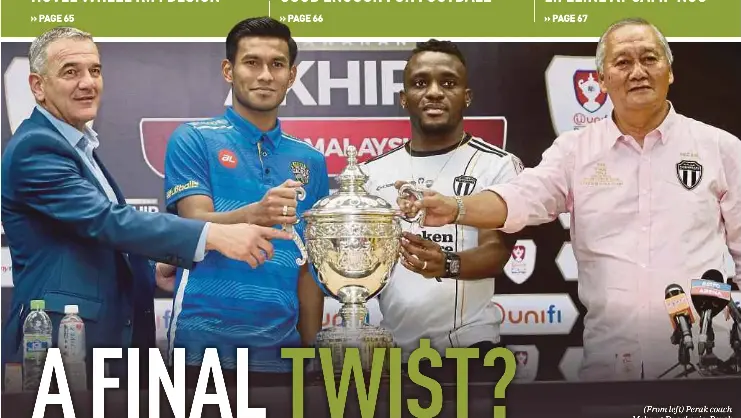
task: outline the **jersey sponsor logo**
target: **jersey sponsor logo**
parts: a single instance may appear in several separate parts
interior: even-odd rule
[[[461,175],[454,178],[453,183],[453,189],[455,194],[459,196],[463,196],[470,195],[474,191],[477,180],[476,178],[471,176],[465,175]]]
[[[410,126],[409,119],[404,117],[362,117],[358,118],[330,117],[286,117],[280,119],[282,130],[291,132],[291,136],[313,147],[324,155],[330,177],[338,175],[346,165],[345,149],[351,144],[358,150],[358,162],[361,163],[385,153],[406,143],[409,139]],[[153,172],[160,177],[164,178],[164,163],[167,143],[174,130],[183,123],[209,120],[206,118],[143,118],[140,122],[140,135],[144,160]],[[499,148],[506,149],[507,120],[503,117],[468,117],[464,119],[464,130]]]
[[[238,162],[236,155],[230,150],[222,149],[219,153],[219,161],[224,167],[232,169],[236,167]]]
[[[691,160],[683,160],[676,164],[676,169],[677,177],[681,185],[688,190],[694,189],[701,181],[703,174],[703,168],[701,164]]]
[[[192,188],[198,187],[200,182],[192,180],[184,184],[175,185],[166,192],[166,198],[168,199],[176,194]]]
[[[300,182],[305,185],[309,183],[310,176],[310,172],[306,164],[302,162],[298,161],[293,161],[290,165],[292,171],[296,180]]]
[[[554,56],[545,73],[548,100],[553,128],[558,136],[566,132],[583,128],[589,124],[609,117],[613,107],[612,103],[607,95],[601,91],[598,82],[598,76],[594,57],[560,56]]]
[[[416,234],[423,238],[431,241],[438,244],[443,250],[448,251],[455,251],[455,240],[453,234],[445,233],[429,233],[423,229],[420,234]]]

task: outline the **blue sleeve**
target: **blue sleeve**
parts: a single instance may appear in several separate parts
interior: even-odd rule
[[[199,132],[193,127],[187,124],[183,124],[174,131],[168,142],[165,155],[165,170],[164,179],[165,201],[166,211],[177,214],[177,201],[185,197],[193,195],[205,195],[212,197],[206,144]]]
[[[322,156],[316,159],[317,161],[316,165],[317,169],[317,178],[316,193],[314,203],[329,195],[329,177],[325,158]]]
[[[169,214],[138,211],[130,205],[114,204],[87,178],[82,175],[74,152],[55,138],[42,135],[35,135],[19,139],[13,155],[13,175],[11,185],[27,207],[38,214],[58,222],[60,228],[123,252],[139,255],[173,265],[191,268],[197,244],[204,227],[204,222],[195,220],[179,218]]]

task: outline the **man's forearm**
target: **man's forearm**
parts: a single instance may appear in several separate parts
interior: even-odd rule
[[[488,243],[475,248],[457,253],[460,257],[461,261],[461,265],[458,280],[476,280],[494,277],[502,272],[504,267],[510,256],[510,251],[500,242]]]
[[[317,334],[321,329],[324,312],[324,303],[325,297],[322,291],[307,268],[303,268],[299,277],[298,287],[299,309],[299,319],[297,329],[301,337],[302,345],[307,346],[313,345]]]
[[[464,205],[465,213],[460,219],[458,224],[470,226],[482,229],[494,229],[501,228],[505,223],[507,216],[507,206],[504,200],[497,194],[491,191],[486,190],[461,199]]]

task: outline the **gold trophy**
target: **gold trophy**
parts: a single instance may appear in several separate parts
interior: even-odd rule
[[[339,190],[319,201],[302,216],[306,222],[305,239],[309,262],[316,272],[316,276],[327,294],[336,299],[343,305],[339,311],[342,321],[341,326],[326,328],[317,334],[316,347],[332,349],[333,366],[336,373],[340,373],[344,362],[345,347],[358,347],[364,371],[371,370],[374,348],[394,348],[393,337],[388,330],[365,323],[367,312],[366,302],[380,293],[387,284],[396,266],[399,255],[401,232],[400,219],[423,224],[424,211],[419,213],[412,219],[406,219],[386,201],[380,197],[366,193],[364,186],[368,178],[357,164],[357,152],[355,147],[349,146],[346,151],[347,165],[338,178]],[[422,194],[411,184],[406,184],[399,190],[399,194],[410,194],[420,199]],[[384,371],[388,366],[388,361],[384,361]]]

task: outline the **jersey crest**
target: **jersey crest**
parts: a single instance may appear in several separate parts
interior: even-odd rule
[[[295,177],[295,179],[305,185],[309,183],[310,173],[308,168],[305,163],[298,161],[293,161],[290,165],[292,171]]]

